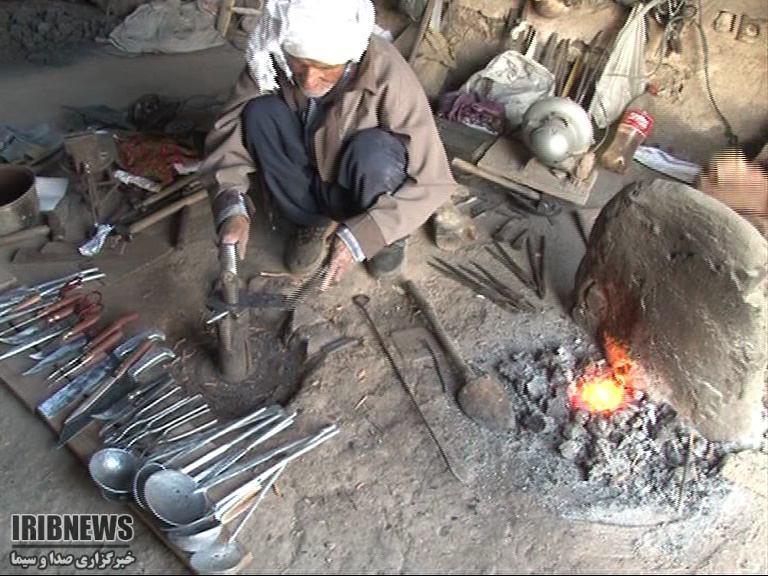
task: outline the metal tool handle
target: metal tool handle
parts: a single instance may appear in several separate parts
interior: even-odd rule
[[[253,515],[258,507],[264,499],[266,495],[287,467],[287,463],[281,466],[278,470],[274,472],[261,490],[255,501],[243,518],[241,520],[229,538],[228,542],[233,543],[243,528]]]
[[[296,415],[295,413],[279,422],[265,433],[257,438],[246,446],[228,457],[224,458],[214,466],[200,473],[193,478],[197,482],[211,481],[230,468],[254,448],[293,424]]]
[[[221,271],[223,273],[228,273],[237,276],[238,273],[236,244],[221,244],[219,252],[219,256]]]
[[[314,435],[309,437],[305,437],[282,446],[277,447],[256,456],[247,462],[216,477],[212,477],[197,488],[196,491],[202,491],[230,480],[243,473],[253,469],[261,464],[270,460],[276,456],[295,449],[299,448],[316,439],[318,435]]]
[[[224,506],[233,499],[238,500],[245,495],[256,493],[260,488],[265,478],[272,474],[280,467],[289,463],[315,448],[340,432],[339,428],[334,424],[323,429],[317,434],[305,440],[305,445],[297,450],[291,453],[279,462],[256,477],[235,490],[219,502],[220,505]]]
[[[102,437],[106,436],[109,431],[120,426],[131,427],[137,423],[137,419],[144,415],[153,408],[180,390],[180,386],[169,386],[175,382],[172,377],[168,376],[168,382],[161,385],[151,392],[135,406],[106,424],[100,431],[99,436]]]
[[[215,427],[218,423],[218,419],[215,418],[197,426],[195,428],[182,433],[175,436],[171,439],[163,439],[170,430],[164,431],[160,438],[160,442],[155,442],[156,445],[161,442],[165,442],[169,445],[176,444],[186,439],[188,439],[210,428]]]
[[[177,427],[190,421],[197,417],[211,412],[210,408],[206,405],[195,408],[190,412],[171,421],[155,427],[144,430],[144,431],[125,444],[125,448],[129,448],[141,439],[149,435],[153,434]]]
[[[465,382],[475,377],[475,375],[459,353],[453,341],[450,337],[437,316],[433,308],[421,291],[412,281],[406,280],[404,284],[404,288],[411,297],[419,310],[430,325],[434,334],[454,365],[461,373],[462,377]]]
[[[133,422],[115,436],[105,442],[112,444],[116,444],[125,439],[135,428],[139,428],[139,433],[148,427],[154,422],[166,416],[200,398],[202,396],[199,395],[195,397],[185,397],[178,401],[162,409],[156,413]],[[143,409],[144,413],[156,405],[175,392],[177,390],[169,390],[167,393]]]
[[[145,340],[158,341],[165,341],[166,337],[165,333],[160,330],[154,329],[151,329],[140,332],[127,340],[115,349],[113,353],[116,357],[121,358],[133,350]]]
[[[254,422],[268,418],[276,414],[283,415],[284,411],[280,406],[272,405],[271,406],[260,408],[255,411],[232,422],[222,425],[219,429],[211,431],[201,435],[196,439],[199,445],[212,442],[235,430]],[[175,441],[174,437],[163,441],[163,443],[171,443]]]
[[[272,414],[277,410],[277,413],[282,414],[282,408],[275,406],[271,406],[266,408],[262,408],[233,422],[202,434],[198,434],[190,439],[181,443],[181,449],[175,446],[161,450],[152,455],[152,459],[159,458],[168,458],[165,465],[170,466],[191,454],[206,444],[212,442],[241,427],[263,418]],[[175,444],[178,438],[170,438],[156,443],[157,446],[167,442],[168,445]]]
[[[137,380],[140,374],[158,365],[167,359],[176,359],[176,354],[169,348],[161,347],[147,352],[128,372],[129,377]]]
[[[232,440],[203,455],[180,469],[182,473],[188,474],[225,453],[233,446],[256,433],[276,420],[280,418],[280,415],[276,415],[259,422]]]

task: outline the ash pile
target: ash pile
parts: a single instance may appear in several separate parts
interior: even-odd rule
[[[95,6],[59,0],[32,0],[18,1],[14,0],[0,3],[0,62],[12,62],[22,58],[40,64],[58,64],[64,62],[75,51],[87,44],[91,44],[99,37],[106,37],[120,19],[113,15],[108,15]]]
[[[585,511],[596,506],[608,506],[612,509],[643,509],[672,512],[683,507],[689,512],[709,506],[709,500],[727,494],[729,484],[719,474],[724,456],[738,448],[733,445],[708,441],[694,432],[682,422],[670,405],[652,402],[643,392],[635,391],[633,401],[608,416],[575,409],[569,400],[568,387],[588,364],[595,360],[595,349],[571,352],[563,346],[534,353],[526,352],[513,353],[495,363],[496,370],[504,380],[510,395],[518,425],[521,450],[530,480],[528,489],[543,488],[545,500],[559,508],[581,508]]]

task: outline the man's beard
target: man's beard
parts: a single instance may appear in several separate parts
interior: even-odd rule
[[[305,97],[310,98],[316,99],[317,98],[321,98],[325,96],[332,90],[333,86],[328,86],[327,88],[319,90],[308,91],[303,88],[299,88]]]

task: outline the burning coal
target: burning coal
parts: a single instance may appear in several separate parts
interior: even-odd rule
[[[640,381],[638,365],[630,358],[627,349],[607,334],[604,339],[607,361],[600,361],[589,364],[578,379],[569,385],[567,390],[570,403],[575,409],[608,416],[626,407],[634,399],[636,390]]]

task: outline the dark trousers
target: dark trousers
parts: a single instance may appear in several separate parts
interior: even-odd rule
[[[356,133],[345,143],[338,161],[337,181],[332,183],[322,182],[313,161],[312,153],[306,141],[304,128],[297,113],[292,111],[279,95],[268,95],[253,99],[245,106],[242,115],[245,142],[253,159],[260,167],[261,175],[272,200],[287,219],[300,226],[315,226],[327,224],[331,220],[340,221],[363,212],[372,206],[381,194],[394,193],[406,179],[407,159],[405,146],[392,134],[380,128],[365,129]]]

